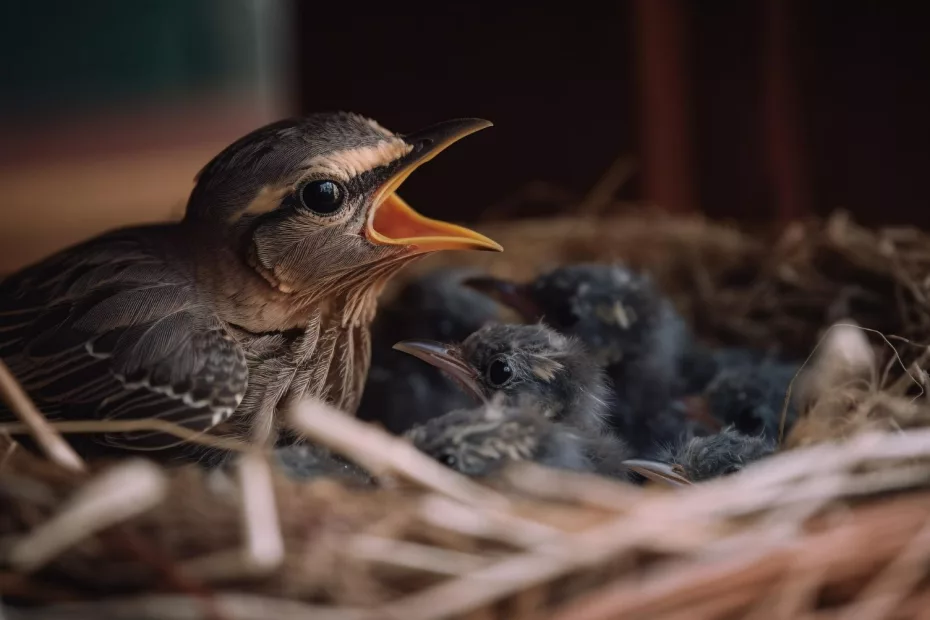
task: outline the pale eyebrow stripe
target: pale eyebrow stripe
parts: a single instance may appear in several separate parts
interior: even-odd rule
[[[373,169],[392,163],[412,150],[413,146],[398,138],[388,138],[380,141],[373,145],[342,150],[311,158],[304,165],[304,176],[319,174],[345,182]],[[244,215],[266,213],[278,207],[282,198],[291,190],[287,186],[263,186],[252,200],[243,208],[234,213],[228,221],[235,222]]]
[[[252,200],[243,208],[238,210],[232,214],[228,220],[229,223],[234,223],[246,214],[257,215],[269,212],[277,208],[280,204],[284,196],[290,191],[290,187],[265,185],[261,187]]]
[[[410,152],[413,146],[398,138],[391,138],[382,140],[372,145],[342,150],[314,157],[307,161],[304,166],[308,174],[322,174],[330,176],[342,181],[347,181],[373,169],[392,163]]]

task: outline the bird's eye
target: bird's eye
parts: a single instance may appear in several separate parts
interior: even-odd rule
[[[445,465],[451,468],[456,466],[457,462],[457,458],[452,454],[446,454],[440,456],[440,461]]]
[[[344,196],[344,191],[338,183],[328,180],[319,180],[306,183],[299,189],[300,201],[304,207],[318,214],[329,215],[337,211],[343,202]]]
[[[502,387],[511,381],[513,374],[513,370],[508,361],[500,356],[492,361],[487,371],[487,378],[489,382],[493,387],[498,388]]]

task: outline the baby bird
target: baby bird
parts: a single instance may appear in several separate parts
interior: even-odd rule
[[[575,338],[567,337],[542,324],[528,325],[491,324],[481,328],[457,345],[425,340],[406,340],[396,344],[395,348],[421,359],[445,372],[479,401],[487,401],[500,392],[506,406],[513,406],[519,401],[542,413],[544,417],[585,431],[602,432],[607,428],[606,418],[609,407],[610,390],[603,370],[588,354],[583,344]]]
[[[713,380],[722,372],[737,368],[756,365],[765,362],[768,358],[768,351],[739,347],[712,347],[699,342],[693,342],[683,356],[680,368],[681,392],[687,395],[701,394]]]
[[[704,399],[711,415],[722,422],[724,426],[731,425],[738,431],[747,435],[763,435],[774,440],[779,437],[781,418],[789,387],[799,369],[798,364],[784,362],[766,361],[761,363],[725,368],[710,382],[704,393]],[[785,434],[791,429],[798,416],[797,408],[789,400],[786,414]]]
[[[322,477],[336,478],[350,484],[360,486],[373,486],[375,482],[371,474],[354,463],[345,459],[325,448],[309,442],[301,442],[277,447],[273,453],[275,462],[289,477],[299,480],[306,480]]]
[[[617,398],[610,412],[610,424],[640,454],[649,453],[656,444],[674,441],[681,435],[701,432],[700,425],[686,417],[684,409],[675,405],[674,398],[686,393],[681,376],[693,345],[689,328],[668,299],[663,296],[649,277],[619,265],[599,264],[579,264],[561,267],[541,275],[531,282],[520,284],[489,277],[471,278],[465,283],[518,311],[527,322],[544,320],[558,330],[581,340],[597,362],[605,367],[616,391]]]
[[[499,398],[475,409],[457,410],[431,420],[409,431],[406,435],[418,449],[447,466],[465,475],[476,477],[492,476],[509,463],[526,460],[550,467],[574,471],[595,473],[624,479],[628,471],[621,463],[629,454],[623,442],[609,435],[601,435],[585,432],[542,416],[528,402],[506,407]]]
[[[660,292],[649,277],[617,264],[576,264],[560,267],[539,276],[530,283],[520,284],[489,277],[478,277],[467,280],[467,284],[517,311],[528,323],[543,320],[560,332],[579,337],[599,364],[616,369],[639,366],[647,362],[650,368],[664,369],[667,374],[672,374],[688,340],[688,327],[671,304]]]
[[[743,469],[746,465],[771,455],[775,450],[774,442],[763,437],[745,435],[729,426],[717,434],[701,437],[693,437],[672,447],[666,447],[656,460],[628,460],[623,463],[637,473],[651,480],[673,485],[685,485],[735,473]]]
[[[391,433],[401,434],[413,426],[434,417],[436,411],[450,411],[471,406],[473,398],[459,389],[437,368],[422,363],[412,357],[394,349],[398,336],[458,343],[501,314],[500,306],[485,296],[462,284],[464,278],[475,275],[472,270],[442,268],[406,283],[394,299],[382,305],[372,327],[372,360],[358,413],[359,419],[379,423]]]

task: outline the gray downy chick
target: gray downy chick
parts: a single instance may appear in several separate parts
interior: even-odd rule
[[[472,334],[460,344],[447,344],[425,340],[408,340],[397,343],[394,348],[414,356],[444,371],[480,402],[489,400],[498,393],[506,406],[513,406],[519,402],[531,407],[550,420],[564,423],[582,430],[600,433],[607,428],[607,417],[612,396],[604,371],[588,354],[583,344],[577,339],[565,336],[541,324],[529,325],[488,325]]]
[[[782,415],[789,387],[799,369],[799,364],[768,361],[760,363],[743,365],[724,369],[712,380],[705,390],[704,399],[710,414],[726,426],[732,425],[737,431],[747,435],[762,435],[772,438],[778,438]],[[789,432],[798,417],[797,407],[790,400],[786,412],[785,433]]]
[[[476,274],[474,270],[456,269],[438,269],[405,284],[391,301],[381,307],[372,326],[372,360],[357,417],[363,420],[380,424],[390,433],[401,434],[413,426],[434,417],[436,411],[447,411],[472,406],[472,398],[448,380],[438,368],[425,364],[393,348],[399,337],[435,340],[445,342],[460,342],[487,323],[496,320],[502,312],[500,306],[485,296],[462,284],[463,279]]]
[[[628,471],[621,463],[630,454],[622,441],[607,434],[590,433],[546,418],[527,403],[511,406],[502,405],[502,397],[476,408],[449,412],[409,431],[406,435],[418,449],[447,466],[465,475],[476,477],[492,476],[509,463],[520,461],[531,461],[545,466],[573,471],[595,473],[624,479]]]
[[[704,481],[738,472],[751,463],[771,455],[775,450],[774,442],[764,437],[746,435],[729,426],[715,435],[691,438],[676,445],[665,447],[656,460],[629,460],[624,463],[637,473],[652,480],[674,485],[684,485]]]
[[[323,477],[334,478],[353,485],[366,486],[375,486],[375,481],[371,474],[352,462],[336,454],[324,447],[308,442],[300,442],[278,447],[274,451],[274,461],[290,478],[298,480],[307,480]]]
[[[531,282],[522,284],[488,277],[467,279],[467,284],[515,310],[528,322],[544,320],[558,330],[581,340],[597,362],[604,365],[618,396],[610,412],[610,422],[614,429],[628,440],[638,454],[652,454],[654,445],[675,441],[680,437],[706,432],[697,421],[688,419],[673,403],[674,399],[684,394],[687,381],[682,379],[683,370],[693,357],[690,352],[695,345],[689,327],[648,275],[638,273],[621,265],[592,263],[563,266],[541,275]]]

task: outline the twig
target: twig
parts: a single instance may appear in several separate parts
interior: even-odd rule
[[[422,499],[418,507],[417,514],[422,521],[434,527],[481,539],[495,540],[518,547],[530,548],[558,538],[562,532],[556,528],[508,514],[501,511],[478,510],[459,502],[455,502],[438,495],[431,495]]]
[[[152,567],[161,575],[163,582],[156,586],[157,590],[167,589],[176,591],[181,594],[187,594],[200,601],[203,612],[203,620],[225,620],[216,610],[212,597],[212,593],[201,581],[189,579],[174,561],[170,554],[136,531],[117,525],[108,534],[116,543],[124,545],[128,551],[137,557],[140,562]]]
[[[542,499],[580,504],[618,512],[625,512],[648,495],[643,488],[601,477],[544,467],[534,463],[523,461],[505,469],[503,473],[504,479],[520,491]]]
[[[4,441],[8,443],[4,446],[0,446],[4,451],[0,459],[0,472],[2,472],[9,460],[16,452],[20,445],[14,441],[9,436],[4,434],[5,435],[0,436],[0,441]]]
[[[240,518],[242,545],[236,548],[224,549],[185,561],[182,565],[183,572],[202,580],[222,581],[265,576],[280,568],[285,559],[285,544],[280,522],[270,467],[266,459],[257,450],[243,455],[236,464],[240,494]]]
[[[347,550],[354,557],[372,562],[376,562],[392,566],[406,568],[444,576],[461,576],[486,565],[489,561],[481,556],[424,545],[359,534],[352,540]]]
[[[737,589],[684,608],[661,616],[662,620],[714,620],[720,618],[732,617],[735,612],[750,605],[759,593],[750,589]]]
[[[823,582],[824,574],[827,569],[821,566],[811,568],[806,565],[802,558],[798,558],[786,572],[780,586],[776,587],[765,597],[757,601],[752,611],[745,616],[745,620],[764,620],[768,618],[776,618],[784,620],[794,620],[803,617],[804,609],[811,609],[814,605],[816,596]]]
[[[34,611],[18,611],[14,620],[84,620],[88,618],[103,620],[199,620],[203,618],[202,602],[193,597],[152,595],[122,599],[111,599],[94,602],[61,604],[39,608]],[[214,600],[218,611],[225,620],[253,620],[271,618],[282,620],[376,620],[385,616],[365,610],[318,606],[290,600],[237,593],[217,593]]]
[[[256,453],[246,453],[237,464],[240,484],[242,490],[241,501],[243,535],[245,540],[249,564],[260,574],[272,571],[280,566],[285,556],[283,537],[279,520],[270,466],[265,458]]]
[[[845,329],[852,328],[878,335],[893,352],[893,359],[897,362],[908,378],[922,390],[918,396],[924,395],[924,389],[921,381],[914,377],[905,363],[897,349],[891,342],[890,337],[877,330],[853,324],[843,323],[833,323],[826,331],[797,371],[789,384],[784,401],[779,423],[779,446],[783,445],[785,426],[787,418],[787,412],[795,382],[821,346],[828,341],[828,337],[834,329],[844,328]]]
[[[159,432],[174,436],[191,443],[233,451],[243,452],[254,448],[250,444],[236,439],[212,435],[207,432],[193,430],[156,417],[132,420],[92,420],[70,421],[47,421],[46,424],[56,432],[71,434],[125,433],[145,431]],[[29,432],[28,426],[21,423],[0,423],[0,431],[13,434]]]
[[[32,435],[49,459],[61,466],[70,470],[80,472],[86,471],[86,465],[73,449],[56,430],[51,427],[46,419],[38,409],[20,385],[4,362],[0,359],[0,395],[2,399],[19,418],[27,431]]]
[[[687,531],[669,532],[666,523],[654,520],[634,523],[626,516],[576,534],[567,534],[542,543],[526,553],[509,557],[463,577],[414,594],[383,607],[386,617],[395,617],[407,620],[429,620],[448,617],[477,609],[528,588],[547,583],[576,570],[598,566],[638,549],[694,549],[697,538]]]
[[[148,510],[164,500],[168,487],[166,475],[152,462],[134,459],[115,466],[94,478],[78,490],[74,497],[61,508],[56,515],[16,542],[9,551],[8,561],[17,571],[30,572],[39,569],[67,549],[98,532]]]
[[[886,617],[899,606],[926,575],[925,567],[930,550],[930,520],[914,537],[903,546],[900,554],[859,593],[861,603],[854,605],[844,617],[844,620],[865,620]]]
[[[407,441],[394,437],[378,428],[355,419],[319,401],[306,401],[297,405],[290,413],[290,420],[294,428],[308,437],[323,444],[364,467],[377,476],[387,473],[394,473],[433,491],[467,503],[500,509],[509,505],[508,500],[501,495],[480,485],[444,466],[420,452]]]
[[[847,524],[793,541],[779,549],[728,557],[716,562],[679,563],[656,568],[648,577],[619,583],[587,599],[580,599],[553,616],[552,620],[591,620],[654,617],[663,611],[688,608],[697,601],[711,599],[740,589],[755,590],[776,579],[797,563],[803,563],[811,570],[822,570],[824,577],[834,584],[870,572],[871,564],[867,558],[881,557],[891,548],[896,548],[904,542],[912,531],[927,520],[928,506],[925,497],[890,511],[872,511]],[[875,531],[887,531],[888,535],[865,548],[858,548],[857,541]],[[848,561],[857,556],[860,562]]]

